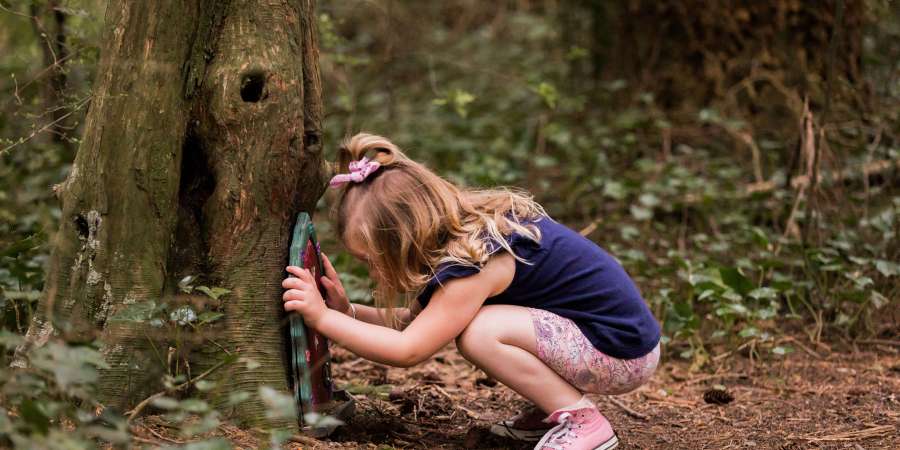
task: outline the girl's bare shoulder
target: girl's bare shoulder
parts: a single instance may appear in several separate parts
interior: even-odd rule
[[[491,287],[489,297],[500,294],[508,288],[512,281],[515,274],[516,261],[512,255],[506,252],[498,252],[491,257],[477,276],[485,282],[490,283]]]

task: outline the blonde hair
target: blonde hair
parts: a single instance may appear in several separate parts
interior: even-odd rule
[[[375,305],[389,311],[386,322],[396,327],[397,321],[393,311],[402,295],[405,307],[420,292],[441,264],[448,263],[480,267],[488,261],[491,249],[487,240],[492,240],[520,261],[525,261],[515,254],[504,237],[516,232],[536,242],[540,240],[540,231],[532,225],[522,225],[523,220],[539,218],[547,213],[526,192],[510,188],[482,189],[461,188],[442,178],[421,164],[410,159],[394,144],[384,137],[365,133],[359,133],[343,141],[338,153],[338,171],[347,173],[350,162],[366,157],[381,164],[380,168],[360,183],[350,182],[343,187],[334,210],[338,237],[347,245],[351,233],[366,252],[376,285]]]

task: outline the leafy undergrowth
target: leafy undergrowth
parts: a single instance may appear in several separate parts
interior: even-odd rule
[[[630,393],[616,397],[592,396],[615,427],[625,449],[719,449],[726,448],[811,449],[883,449],[900,447],[900,340],[887,345],[833,347],[809,344],[807,349],[789,357],[759,362],[742,353],[719,359],[703,372],[691,372],[689,363],[675,359],[663,362],[652,382]],[[531,446],[491,435],[488,431],[490,424],[513,414],[526,403],[510,390],[492,380],[463,360],[451,346],[423,365],[408,369],[389,368],[365,361],[339,349],[335,351],[337,382],[356,394],[357,411],[348,424],[324,441],[295,435],[285,445],[290,448],[355,448],[370,449],[413,448],[482,448],[527,449]],[[185,441],[162,416],[150,416],[135,422],[133,444],[144,447],[186,445]],[[267,434],[224,423],[208,435],[223,438],[238,448],[256,448],[267,443]],[[727,392],[733,400],[724,404],[708,403],[706,392]]]
[[[790,71],[801,67],[792,58],[777,70],[754,54],[720,74],[729,94],[681,104],[667,97],[655,70],[632,77],[618,71],[587,74],[595,56],[584,46],[597,40],[583,29],[568,37],[544,7],[477,6],[471,2],[392,2],[385,12],[379,2],[322,2],[318,19],[322,40],[322,74],[326,87],[326,151],[333,154],[340,138],[350,130],[382,133],[451,181],[473,186],[515,185],[530,190],[556,219],[582,232],[616,256],[634,278],[663,327],[666,363],[654,383],[622,399],[648,421],[624,415],[618,406],[604,403],[629,448],[722,448],[752,442],[761,448],[851,447],[898,448],[896,425],[897,331],[900,318],[900,208],[897,58],[898,14],[885,1],[871,1],[860,60],[865,61],[859,80]],[[271,429],[241,430],[203,400],[204,382],[190,383],[191,396],[178,389],[147,404],[150,416],[132,421],[93,402],[97,371],[105,366],[95,344],[70,346],[57,342],[28,354],[32,369],[20,371],[6,367],[41,298],[51,238],[62,218],[51,186],[66,180],[82,129],[74,126],[62,143],[35,132],[48,112],[42,99],[44,66],[38,54],[44,42],[19,15],[0,16],[12,49],[2,66],[16,75],[1,88],[8,99],[0,125],[0,348],[0,446],[90,448],[98,442],[193,448],[256,447],[284,441],[290,435]],[[329,442],[305,442],[315,447],[404,447],[515,446],[486,437],[483,428],[521,404],[509,390],[494,385],[451,352],[409,372],[382,368],[339,352],[335,373],[360,397],[357,419]],[[81,122],[97,61],[101,3],[77,2],[58,11],[69,15],[70,88],[59,107]],[[226,290],[182,282],[180,290],[210,297],[210,311],[160,300],[129,307],[115,319],[148,323],[165,335],[205,330],[221,319]],[[333,256],[353,302],[370,300],[369,274],[336,244],[324,212],[334,199],[325,198],[316,219],[323,249]],[[679,79],[713,86],[696,75],[697,64],[663,52],[661,60]],[[708,406],[700,400],[708,382],[724,384],[736,399],[725,406]],[[266,390],[234,394],[235,405],[248,395],[263,395],[285,416],[284,399]],[[184,373],[173,373],[158,386],[164,390],[187,382]],[[794,182],[805,177],[819,181],[808,189]],[[748,377],[703,378],[723,371]],[[695,45],[680,39],[660,39],[670,45]],[[820,179],[811,177],[816,154]],[[707,65],[706,77],[721,72]]]

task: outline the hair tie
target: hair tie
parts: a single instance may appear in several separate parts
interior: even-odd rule
[[[371,174],[377,170],[382,165],[378,162],[364,157],[357,161],[351,161],[349,164],[350,173],[344,174],[337,174],[330,180],[329,185],[332,187],[336,187],[349,182],[361,183]]]

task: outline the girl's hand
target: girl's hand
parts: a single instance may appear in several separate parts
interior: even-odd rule
[[[311,272],[307,269],[294,266],[289,266],[285,269],[298,278],[287,278],[283,281],[282,286],[287,289],[283,295],[284,307],[286,311],[296,311],[304,317],[304,321],[310,326],[314,328],[319,319],[324,315],[327,309]]]
[[[323,261],[325,275],[320,278],[321,282],[327,293],[326,304],[330,308],[349,315],[351,314],[350,303],[337,273],[324,252],[321,254]]]

